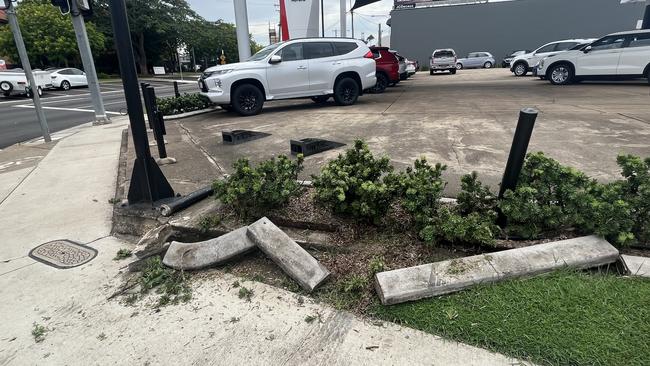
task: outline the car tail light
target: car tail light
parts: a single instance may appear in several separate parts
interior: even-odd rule
[[[369,50],[364,56],[364,58],[374,59],[374,57],[372,51]]]

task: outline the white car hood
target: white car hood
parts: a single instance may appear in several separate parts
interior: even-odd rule
[[[221,70],[230,70],[228,69],[241,70],[254,69],[259,68],[262,62],[258,61],[247,61],[245,62],[241,62],[215,66],[207,68],[204,72],[208,73]]]

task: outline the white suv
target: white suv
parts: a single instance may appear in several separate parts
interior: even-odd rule
[[[244,62],[216,66],[206,69],[198,80],[201,93],[227,110],[232,109],[241,115],[248,116],[258,114],[266,100],[274,100],[309,97],[317,103],[325,103],[332,95],[338,105],[353,105],[364,90],[376,86],[376,64],[371,51],[362,41],[342,38],[313,38],[311,39],[297,39],[268,46],[263,49]]]
[[[566,51],[580,44],[589,43],[595,39],[570,39],[568,40],[558,41],[545,44],[532,52],[517,56],[511,62],[511,66],[510,71],[514,73],[515,76],[524,76],[529,72],[533,71],[533,68],[544,58],[557,53]]]
[[[564,85],[578,79],[624,79],[646,77],[650,83],[650,30],[639,30],[610,34],[582,48],[546,58],[540,62],[537,71],[538,75],[544,75],[553,85]]]

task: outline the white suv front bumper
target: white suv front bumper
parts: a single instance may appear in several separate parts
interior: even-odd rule
[[[217,77],[210,77],[206,79],[199,79],[198,83],[201,92],[199,93],[209,98],[212,103],[219,104],[231,104],[230,91],[230,85],[225,86],[223,80]]]

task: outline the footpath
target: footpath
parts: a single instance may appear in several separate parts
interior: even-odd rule
[[[169,365],[406,365],[509,365],[521,363],[508,357],[390,323],[361,319],[275,287],[238,278],[226,273],[208,280],[200,278],[192,282],[193,296],[188,303],[155,308],[145,301],[131,306],[108,299],[122,283],[122,273],[127,262],[112,260],[120,248],[132,248],[133,244],[111,236],[112,205],[109,201],[115,193],[122,130],[128,126],[127,118],[120,118],[105,126],[81,126],[60,135],[60,140],[47,144],[35,142],[0,151],[0,329],[0,365]],[[44,242],[65,239],[87,245],[97,250],[98,256],[85,265],[69,269],[59,269],[40,263],[28,256],[29,251]],[[239,298],[237,289],[232,288],[233,281],[239,281],[255,292],[250,302]],[[32,331],[36,325],[44,327],[43,340],[37,343]],[[319,321],[305,322],[304,318],[318,314]]]

